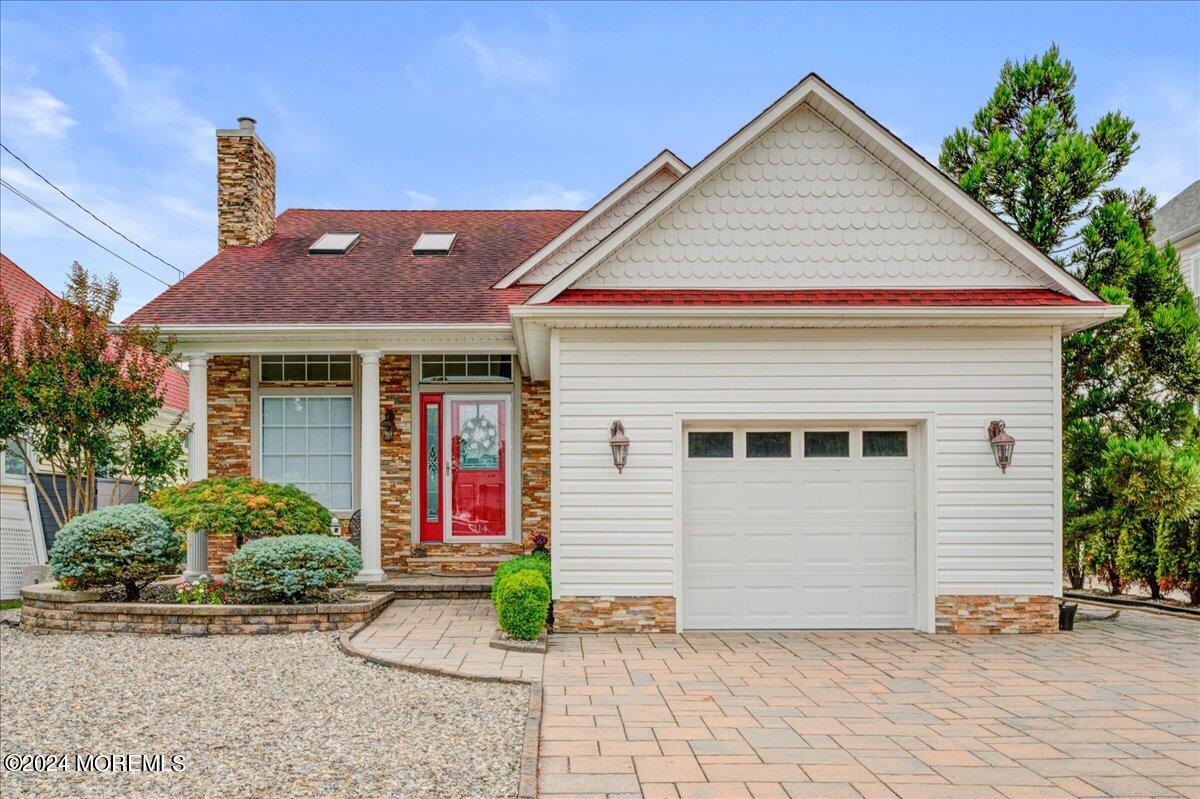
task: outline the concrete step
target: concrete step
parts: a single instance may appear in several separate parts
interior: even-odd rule
[[[369,592],[391,592],[396,599],[478,599],[491,597],[491,576],[443,576],[430,574],[408,573],[394,576],[382,582],[353,584],[357,589]]]

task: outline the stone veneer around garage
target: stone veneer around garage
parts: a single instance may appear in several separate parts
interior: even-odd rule
[[[73,632],[127,632],[131,633],[200,635],[219,634],[260,634],[338,630],[373,620],[391,601],[392,595],[385,593],[357,602],[286,605],[273,604],[253,605],[190,605],[155,603],[101,602],[99,591],[67,591],[57,588],[54,583],[43,583],[22,588],[21,627],[23,631],[38,633]]]
[[[935,598],[936,633],[975,634],[1020,633],[1050,633],[1058,631],[1058,599],[1052,596],[944,595]]]
[[[560,633],[613,632],[631,633],[675,633],[675,598],[668,596],[634,597],[617,597],[611,596],[581,597],[574,596],[555,599],[553,607],[554,622],[553,631]]]

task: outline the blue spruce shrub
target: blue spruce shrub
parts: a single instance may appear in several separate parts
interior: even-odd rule
[[[227,561],[230,580],[235,590],[262,602],[300,603],[307,600],[324,598],[330,589],[351,578],[362,569],[362,560],[359,550],[344,540],[330,535],[305,534],[256,539],[243,545]]]
[[[137,601],[142,589],[157,577],[176,571],[184,555],[185,547],[183,537],[173,531],[157,510],[145,504],[108,506],[71,519],[59,530],[49,556],[52,571],[64,588],[75,590],[121,585],[125,588],[127,601]]]

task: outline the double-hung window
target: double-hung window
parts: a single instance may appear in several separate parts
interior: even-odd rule
[[[353,399],[349,396],[300,395],[296,396],[261,396],[262,435],[261,440],[261,475],[264,480],[297,486],[333,512],[353,511]]]

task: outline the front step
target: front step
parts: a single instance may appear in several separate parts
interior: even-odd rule
[[[389,592],[397,599],[484,599],[490,597],[492,577],[470,576],[444,576],[408,573],[394,576],[382,582],[366,583],[356,583],[350,584],[359,590],[373,593],[380,592]]]
[[[491,577],[499,565],[514,556],[507,554],[500,555],[433,555],[417,558],[409,558],[407,562],[409,573],[453,577]]]

